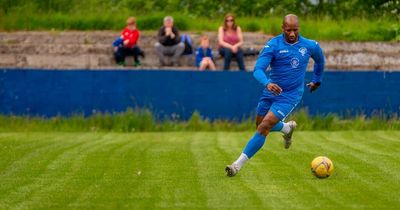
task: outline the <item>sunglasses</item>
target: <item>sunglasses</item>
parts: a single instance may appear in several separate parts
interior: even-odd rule
[[[234,22],[234,19],[226,19],[225,22]]]

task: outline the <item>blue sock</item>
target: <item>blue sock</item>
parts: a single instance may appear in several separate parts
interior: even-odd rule
[[[261,135],[260,133],[256,132],[255,134],[250,140],[247,144],[243,152],[245,154],[246,154],[249,159],[259,150],[260,150],[263,145],[265,142],[266,136]]]
[[[284,125],[282,121],[280,121],[273,127],[272,127],[271,131],[281,131]]]

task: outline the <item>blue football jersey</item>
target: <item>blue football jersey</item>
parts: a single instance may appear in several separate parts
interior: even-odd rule
[[[292,102],[297,104],[301,98],[304,91],[304,82],[305,74],[310,57],[315,61],[312,82],[321,82],[324,69],[324,64],[325,62],[322,50],[316,41],[307,39],[301,36],[296,43],[291,44],[285,41],[283,33],[268,41],[261,52],[254,68],[254,75],[257,80],[266,87],[268,83],[274,83],[280,86],[282,89],[281,97],[287,98]],[[263,95],[265,97],[274,97],[272,93],[265,89]],[[266,71],[270,65],[269,75],[267,78]]]

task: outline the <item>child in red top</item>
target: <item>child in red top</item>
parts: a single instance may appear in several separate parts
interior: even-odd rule
[[[144,53],[141,50],[137,45],[140,35],[140,33],[136,26],[136,19],[133,17],[129,17],[126,22],[127,24],[126,28],[122,31],[121,36],[123,43],[123,45],[117,48],[116,47],[115,55],[116,63],[124,65],[125,63],[125,57],[128,56],[134,56],[135,63],[135,67],[136,66],[142,65],[141,64],[138,58],[139,55],[143,57],[144,57]]]
[[[139,38],[140,34],[139,30],[136,27],[136,19],[133,17],[129,17],[127,20],[127,24],[126,28],[122,31],[122,37],[124,41],[124,46],[128,48],[133,48],[136,44]]]

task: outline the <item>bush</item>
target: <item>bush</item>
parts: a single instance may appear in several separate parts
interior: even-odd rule
[[[156,30],[160,28],[163,24],[163,18],[165,18],[161,15],[152,15],[154,16],[139,17],[138,20],[138,28],[142,30]]]
[[[253,21],[249,21],[251,22],[246,22],[248,23],[244,24],[243,29],[245,31],[252,32],[256,32],[261,30],[261,29],[260,25],[257,22]]]
[[[162,24],[164,16],[171,15],[175,18],[175,25],[182,31],[190,30],[200,33],[204,31],[217,31],[217,29],[222,23],[223,16],[225,12],[220,12],[207,16],[189,13],[190,7],[179,13],[172,11],[157,10],[145,12],[147,7],[154,6],[162,7],[161,3],[152,3],[146,3],[145,8],[132,8],[132,10],[125,8],[111,7],[107,6],[94,8],[83,13],[73,9],[66,11],[58,9],[45,12],[38,12],[37,7],[33,4],[28,4],[18,7],[11,7],[6,10],[0,10],[0,30],[12,31],[15,30],[121,30],[125,25],[125,21],[128,16],[135,16],[138,20],[138,27],[142,30],[157,30]],[[319,40],[381,41],[396,40],[400,40],[400,31],[398,21],[385,16],[386,17],[371,19],[365,19],[356,17],[349,19],[334,19],[322,16],[323,17],[310,15],[301,17],[301,33],[308,38]],[[268,34],[276,35],[281,33],[281,28],[282,20],[280,15],[274,14],[264,14],[264,16],[237,16],[238,24],[242,27],[244,32],[249,32],[262,31]],[[57,4],[57,0],[52,3]],[[176,2],[178,5],[183,3]],[[129,0],[126,4],[131,3]]]

